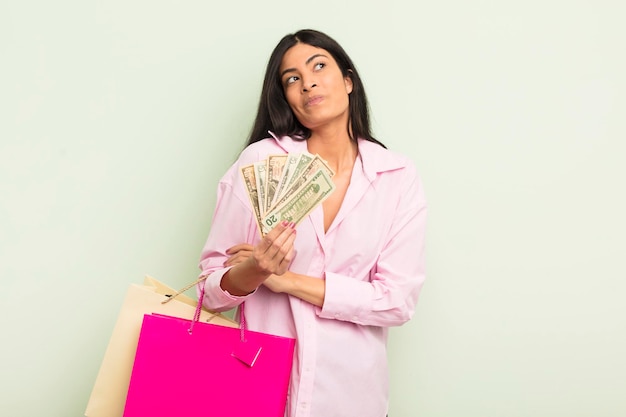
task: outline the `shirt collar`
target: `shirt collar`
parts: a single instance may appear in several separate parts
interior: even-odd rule
[[[279,147],[280,147],[288,153],[296,153],[307,152],[307,147],[306,140],[296,137],[286,136],[279,136],[271,131],[267,131],[274,139]]]
[[[384,148],[376,143],[363,139],[359,139],[358,144],[359,156],[362,162],[363,171],[370,181],[374,180],[378,173],[400,169],[406,167],[407,163],[406,159],[400,157],[396,154]],[[287,136],[279,136],[269,130],[268,132],[279,146],[288,153],[292,153],[307,152],[306,140]]]
[[[359,154],[362,161],[364,175],[365,174],[371,182],[376,178],[377,174],[384,172],[391,171],[403,168],[407,166],[407,160],[395,153],[383,147],[376,143],[363,139],[358,139]]]

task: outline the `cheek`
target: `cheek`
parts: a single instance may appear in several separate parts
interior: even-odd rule
[[[352,88],[351,84],[347,82],[344,78],[340,77],[338,78],[333,78],[332,82],[333,90],[338,94],[342,95],[346,95],[346,97],[351,93],[352,89]]]
[[[289,104],[290,108],[294,109],[295,106],[297,106],[298,102],[299,95],[295,92],[293,88],[289,89],[284,90],[284,95],[288,104]]]

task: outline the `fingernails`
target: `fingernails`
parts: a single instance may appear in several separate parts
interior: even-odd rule
[[[295,229],[296,224],[294,223],[296,222],[291,222],[290,224],[289,222],[289,227],[293,229]]]
[[[289,224],[290,223],[286,220],[283,220],[281,223],[282,226],[287,227]]]

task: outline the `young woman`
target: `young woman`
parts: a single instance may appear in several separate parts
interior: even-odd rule
[[[409,159],[387,149],[371,135],[366,95],[356,68],[342,47],[329,36],[315,30],[301,30],[282,39],[273,51],[267,67],[256,120],[246,147],[219,183],[217,203],[209,236],[201,255],[201,274],[206,276],[204,306],[219,311],[230,310],[245,301],[249,329],[297,339],[287,407],[288,417],[385,417],[388,406],[388,383],[386,349],[388,327],[401,325],[411,318],[424,280],[424,244],[426,207],[422,185],[414,166]],[[293,223],[282,222],[262,238],[239,169],[274,154],[301,153],[319,154],[333,171],[334,192],[296,227]]]

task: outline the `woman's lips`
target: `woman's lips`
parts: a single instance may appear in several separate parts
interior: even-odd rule
[[[305,103],[305,106],[313,106],[320,103],[322,100],[323,102],[323,97],[321,96],[315,96],[308,98]]]

